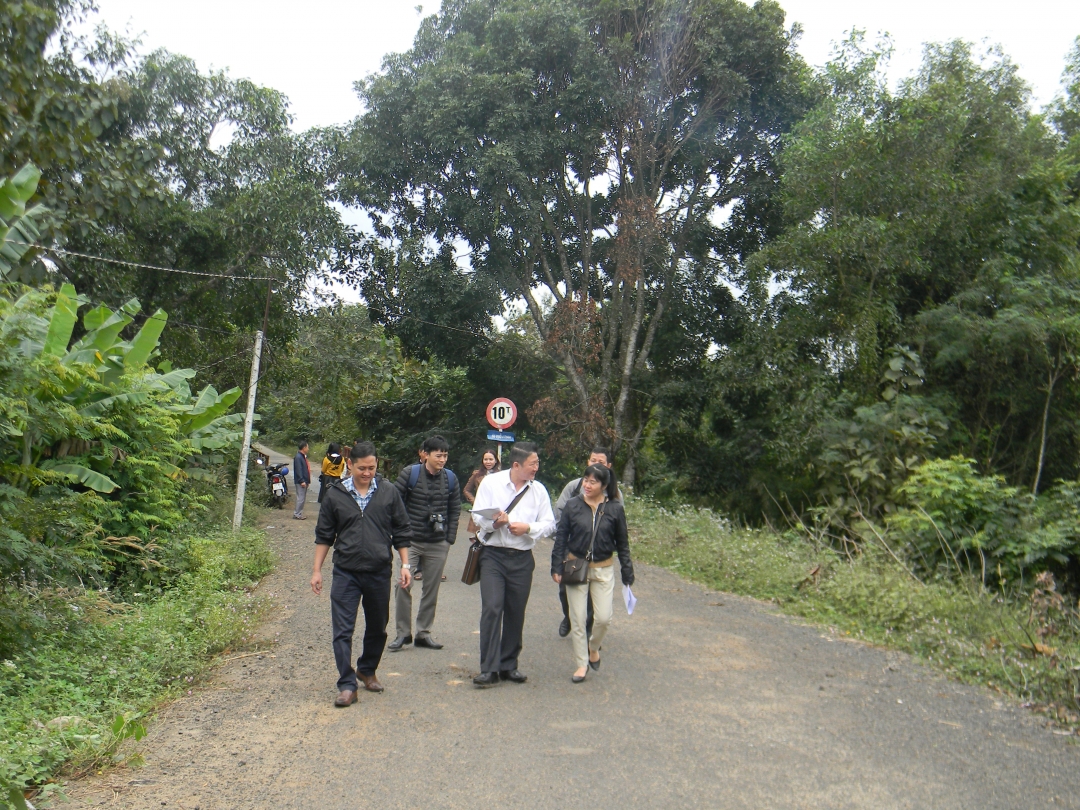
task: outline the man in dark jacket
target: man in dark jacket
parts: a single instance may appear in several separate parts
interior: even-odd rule
[[[293,517],[300,520],[306,519],[302,512],[306,501],[307,491],[311,481],[310,467],[307,457],[310,445],[305,441],[301,441],[298,445],[298,449],[293,461],[293,475],[295,488],[296,504]]]
[[[392,652],[400,651],[405,644],[414,643],[417,648],[442,649],[443,645],[431,636],[440,585],[449,547],[455,542],[461,507],[460,486],[454,475],[446,469],[449,445],[445,438],[437,435],[425,439],[420,452],[422,463],[405,467],[396,481],[396,486],[405,503],[413,532],[411,554],[417,568],[423,568],[423,589],[417,614],[415,642],[412,630],[412,596],[410,586],[399,586],[396,591],[396,638],[386,648]]]
[[[316,545],[311,588],[317,596],[323,590],[321,569],[330,548],[334,546],[333,579],[330,593],[334,652],[340,678],[335,706],[344,707],[357,701],[357,674],[368,691],[381,692],[383,687],[376,678],[376,671],[386,643],[392,570],[392,550],[397,549],[402,565],[400,584],[406,588],[411,582],[409,551],[411,531],[405,507],[396,488],[376,473],[377,463],[375,448],[370,442],[359,442],[350,451],[350,476],[330,484],[322,504],[315,532]],[[362,601],[364,611],[365,629],[362,654],[354,670],[352,664],[352,641],[357,612]]]

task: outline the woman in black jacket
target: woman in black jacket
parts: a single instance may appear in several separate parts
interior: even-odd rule
[[[567,584],[573,651],[577,668],[572,677],[574,684],[584,681],[589,668],[599,670],[601,644],[611,621],[614,586],[614,555],[618,554],[622,584],[629,586],[634,582],[633,565],[630,556],[626,518],[622,502],[609,496],[615,491],[612,471],[602,465],[593,465],[587,468],[582,478],[581,494],[572,499],[563,510],[556,532],[552,558],[552,578],[557,583],[561,582],[565,563],[568,558],[588,560],[587,582],[580,584]],[[594,611],[594,624],[591,636],[586,640],[586,604],[591,595]]]

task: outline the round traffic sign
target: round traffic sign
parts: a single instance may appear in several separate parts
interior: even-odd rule
[[[517,416],[517,409],[514,403],[510,400],[504,397],[493,399],[487,406],[486,411],[487,422],[493,427],[500,430],[504,430],[510,427],[515,423]]]

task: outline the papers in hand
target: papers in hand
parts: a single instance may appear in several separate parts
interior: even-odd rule
[[[624,601],[628,615],[632,615],[637,601],[636,597],[633,594],[631,588],[627,585],[623,585],[623,591]]]
[[[493,520],[495,516],[503,510],[496,507],[489,507],[491,508],[474,509],[470,512],[474,517],[478,516],[489,520]]]

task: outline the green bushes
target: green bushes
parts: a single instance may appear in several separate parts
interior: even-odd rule
[[[116,601],[106,592],[52,587],[40,590],[6,587],[0,594],[0,626],[7,627],[9,620],[26,623],[34,644],[8,644],[0,664],[0,794],[10,786],[20,788],[45,784],[67,762],[75,769],[108,762],[120,737],[137,732],[138,719],[162,700],[188,687],[204,670],[214,653],[251,642],[262,602],[246,590],[272,568],[273,557],[261,533],[249,531],[238,534],[225,532],[185,536],[174,541],[181,573],[158,598],[133,593],[130,602]]]
[[[975,470],[973,460],[957,456],[950,459],[934,459],[919,466],[896,490],[903,507],[888,518],[889,531],[912,564],[930,575],[974,575],[984,584],[988,582],[999,584],[1026,579],[1029,585],[1041,570],[1060,570],[1080,551],[1080,486],[1075,482],[1059,482],[1055,487],[1037,497],[1007,485],[1001,476],[980,476]]]

